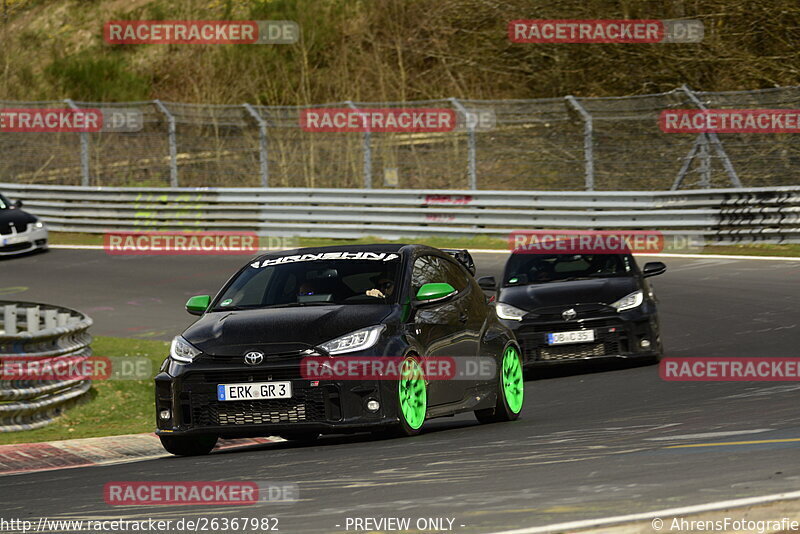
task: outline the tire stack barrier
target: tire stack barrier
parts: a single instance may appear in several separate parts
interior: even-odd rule
[[[29,380],[30,376],[12,379],[9,366],[32,360],[48,360],[49,365],[63,359],[75,362],[86,360],[92,355],[91,344],[92,338],[88,331],[93,322],[91,318],[80,312],[59,306],[27,302],[0,301],[0,432],[23,431],[42,427],[54,421],[64,410],[80,401],[91,389],[91,380],[73,377],[62,380]]]

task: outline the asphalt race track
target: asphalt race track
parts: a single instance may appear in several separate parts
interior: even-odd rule
[[[800,383],[759,383],[663,382],[656,366],[590,365],[550,372],[526,383],[526,404],[519,422],[479,426],[471,415],[429,421],[421,437],[380,441],[365,436],[327,437],[312,445],[268,444],[196,458],[166,458],[125,464],[2,477],[0,488],[5,517],[85,518],[278,517],[280,532],[344,532],[347,517],[453,518],[453,532],[479,533],[654,510],[795,490],[800,486]],[[239,257],[106,256],[102,250],[56,250],[46,254],[0,261],[0,298],[56,303],[79,309],[95,318],[94,334],[169,339],[193,320],[182,308],[189,295],[214,292],[247,258]],[[654,279],[668,356],[800,356],[800,261],[785,261],[667,258],[668,273]],[[299,503],[243,506],[111,507],[103,502],[103,486],[107,481],[242,480],[299,485]],[[475,254],[480,274],[500,274],[504,254]]]

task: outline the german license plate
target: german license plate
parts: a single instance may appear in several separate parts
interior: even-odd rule
[[[274,399],[291,398],[292,394],[291,382],[284,382],[243,383],[231,384],[219,384],[217,388],[218,401],[262,400],[269,399]]]
[[[558,345],[580,343],[591,342],[595,340],[595,334],[594,330],[578,330],[576,331],[571,331],[551,333],[547,334],[548,345]]]

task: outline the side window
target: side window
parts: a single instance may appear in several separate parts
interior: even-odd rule
[[[441,264],[442,262],[439,257],[426,255],[420,257],[415,260],[412,271],[412,278],[411,282],[413,295],[415,295],[424,284],[430,283],[443,282],[447,280]]]
[[[451,284],[458,292],[464,291],[469,285],[469,280],[461,267],[454,262],[447,260],[442,260],[441,262],[444,269],[445,275],[444,281]]]

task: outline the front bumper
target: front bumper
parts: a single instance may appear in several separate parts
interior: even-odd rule
[[[23,232],[8,234],[0,234],[0,256],[8,256],[27,253],[37,250],[47,249],[48,231],[46,227],[37,228]]]
[[[524,319],[520,322],[503,320],[514,330],[521,347],[524,366],[539,366],[608,358],[656,358],[660,352],[660,338],[658,320],[654,310],[650,312],[634,310],[630,312],[616,313],[604,313],[569,321],[560,320]],[[595,340],[590,342],[555,345],[548,345],[547,334],[551,333],[592,329],[595,333]]]
[[[346,380],[332,381],[314,381],[301,378],[298,364],[253,367],[194,362],[190,367],[170,361],[168,369],[156,376],[156,393],[157,435],[212,434],[225,438],[265,436],[299,432],[342,433],[370,430],[393,425],[398,422],[396,415],[396,383],[389,381]],[[225,401],[217,400],[217,384],[233,383],[267,382],[272,381],[291,381],[292,397],[288,399]],[[376,400],[381,404],[377,413],[367,410],[366,405],[369,400]],[[170,410],[171,418],[164,420],[159,414],[165,410]]]

